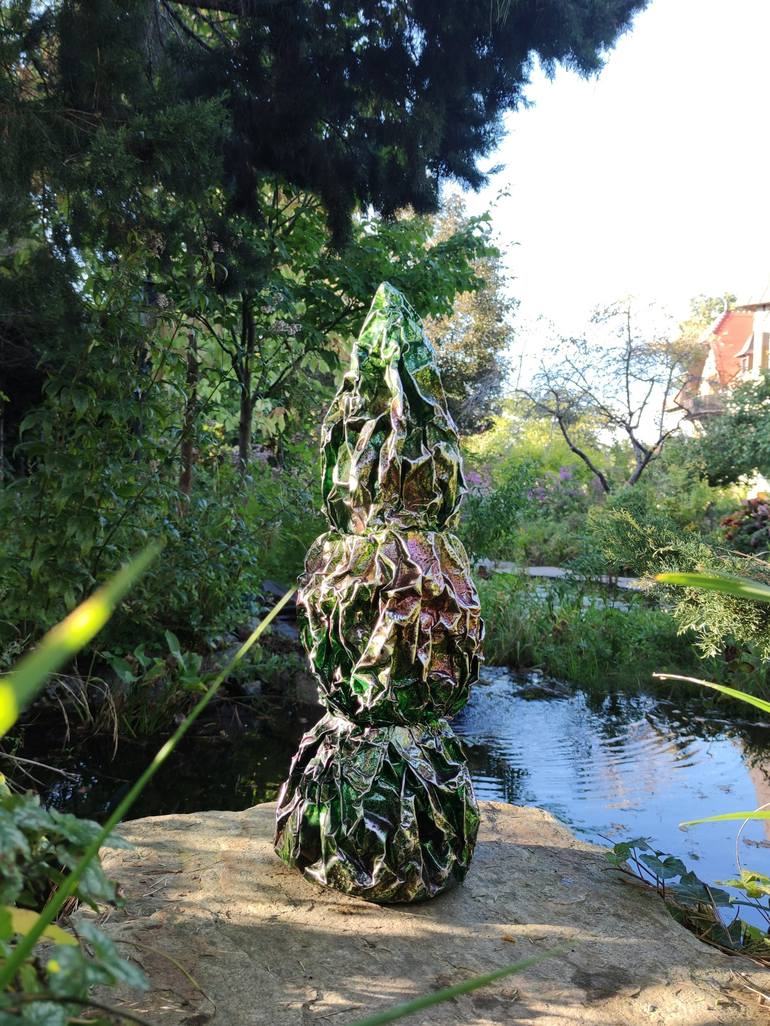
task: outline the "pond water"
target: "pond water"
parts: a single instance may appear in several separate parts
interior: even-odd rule
[[[770,822],[749,824],[735,841],[740,823],[726,823],[680,828],[679,822],[720,812],[753,809],[770,800],[770,725],[740,724],[703,713],[703,703],[692,700],[684,684],[680,704],[650,696],[615,693],[595,696],[534,674],[523,676],[487,667],[467,706],[452,724],[466,745],[478,798],[545,807],[585,839],[605,844],[645,835],[662,851],[680,856],[705,882],[724,880],[736,872],[736,849],[742,864],[770,876]],[[300,736],[318,716],[318,709],[299,709],[271,724],[269,737],[211,728],[208,736],[187,738],[134,807],[133,816],[212,809],[237,809],[274,798]],[[160,738],[137,744],[122,742],[114,764],[110,746],[92,741],[75,756],[47,758],[67,772],[45,780],[46,798],[61,808],[100,819],[114,806],[157,748]]]
[[[770,800],[770,725],[738,724],[697,713],[695,702],[677,704],[647,695],[612,694],[596,697],[535,675],[520,677],[501,669],[487,668],[469,703],[452,725],[466,744],[478,798],[545,807],[584,839],[604,844],[645,836],[659,850],[679,856],[702,880],[711,883],[736,875],[736,858],[745,866],[770,876],[770,821],[749,823],[739,834],[740,823],[728,822],[681,828],[680,822],[722,812],[754,809]],[[762,918],[748,910],[743,917],[765,929]]]

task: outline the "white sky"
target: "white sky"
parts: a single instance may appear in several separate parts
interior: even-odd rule
[[[544,315],[565,333],[580,331],[590,310],[629,293],[666,305],[676,316],[685,316],[691,296],[734,291],[741,300],[762,291],[770,276],[770,0],[654,0],[612,51],[599,78],[587,81],[561,68],[551,82],[538,70],[527,93],[534,106],[507,116],[507,135],[490,163],[506,165],[480,194],[466,196],[470,213],[489,209],[501,189],[509,192],[495,206],[494,223],[521,307],[517,321],[526,323]]]

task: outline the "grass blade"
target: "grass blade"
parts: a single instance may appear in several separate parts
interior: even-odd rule
[[[435,1005],[471,992],[479,988],[535,965],[551,957],[566,953],[567,948],[556,948],[535,956],[462,982],[383,1011],[351,1024],[351,1026],[379,1026],[399,1020],[415,1014]]]
[[[735,597],[770,602],[770,586],[752,580],[748,578],[722,576],[703,573],[692,573],[670,572],[655,575],[655,580],[660,583],[716,591]]]
[[[108,581],[44,636],[34,650],[24,657],[6,677],[0,680],[0,738],[13,726],[21,712],[41,688],[49,675],[57,670],[76,654],[105,624],[124,595],[157,555],[161,547],[159,543],[152,543],[121,569]]]
[[[770,819],[770,810],[766,809],[759,809],[752,811],[740,811],[722,814],[686,821],[679,824],[681,827],[704,823],[721,822],[743,820],[766,820]]]
[[[53,922],[69,897],[74,893],[81,878],[91,860],[98,855],[99,850],[142,792],[144,788],[165,761],[235,667],[258,639],[269,624],[290,599],[296,589],[292,588],[284,595],[259,624],[212,683],[200,700],[163,745],[108,818],[99,832],[85,849],[80,859],[43,908],[35,923],[18,943],[5,963],[0,966],[0,992],[9,988],[16,974],[48,926]]]
[[[677,680],[701,685],[713,689],[733,698],[751,705],[770,715],[770,702],[744,692],[727,686],[696,678],[674,674],[654,673],[652,677],[662,680]]]

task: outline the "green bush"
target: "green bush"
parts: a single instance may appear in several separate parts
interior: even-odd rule
[[[51,893],[83,855],[84,849],[99,833],[99,825],[55,810],[42,808],[36,795],[13,795],[0,779],[0,961],[10,957],[16,937],[25,934]],[[56,925],[49,926],[44,934],[48,947],[27,959],[18,974],[16,988],[0,995],[0,1023],[16,1022],[50,1026],[66,1026],[89,1006],[89,990],[94,986],[109,986],[121,983],[144,989],[147,985],[142,971],[121,957],[112,942],[91,922],[81,919],[72,933]],[[99,903],[118,904],[115,886],[105,875],[99,860],[94,858],[77,886],[76,899],[95,909]],[[96,1026],[107,1026],[112,1016],[87,1019]],[[116,838],[112,839],[113,846],[126,846]]]
[[[627,592],[569,582],[539,584],[516,575],[498,574],[478,583],[486,626],[485,652],[488,663],[523,669],[539,668],[548,675],[590,688],[605,688],[608,684],[635,687],[651,684],[654,672],[679,673],[701,677],[705,675],[729,682],[755,694],[767,694],[770,690],[767,669],[759,653],[749,647],[740,651],[728,648],[717,657],[704,659],[696,648],[696,635],[681,630],[675,618],[646,597]]]
[[[505,479],[496,486],[486,481],[477,473],[471,470],[467,475],[471,487],[463,500],[461,521],[458,530],[458,534],[472,557],[503,560],[515,560],[520,549],[519,540],[522,520],[532,508],[531,491],[535,484],[537,465],[534,460],[526,459],[509,465]]]
[[[695,670],[697,657],[688,641],[677,635],[676,625],[670,616],[625,593],[619,597],[629,608],[615,608],[607,603],[618,597],[610,591],[595,596],[575,584],[539,584],[515,576],[498,574],[479,585],[487,632],[485,644],[486,657],[489,662],[523,669],[538,668],[550,675],[587,687],[600,687],[610,682],[636,686],[650,680],[652,673],[666,666]]]

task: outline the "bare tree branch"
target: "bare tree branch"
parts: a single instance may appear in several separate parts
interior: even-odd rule
[[[666,428],[666,416],[670,409],[671,396],[681,382],[686,361],[679,341],[669,341],[657,334],[645,338],[635,327],[631,300],[594,315],[593,324],[606,326],[611,333],[608,339],[587,337],[562,339],[551,364],[542,365],[529,392],[519,389],[537,411],[553,418],[570,449],[592,472],[607,493],[612,489],[610,481],[576,440],[576,423],[588,413],[602,429],[627,437],[633,456],[633,467],[625,483],[633,486],[660,453],[665,442],[679,427]]]

